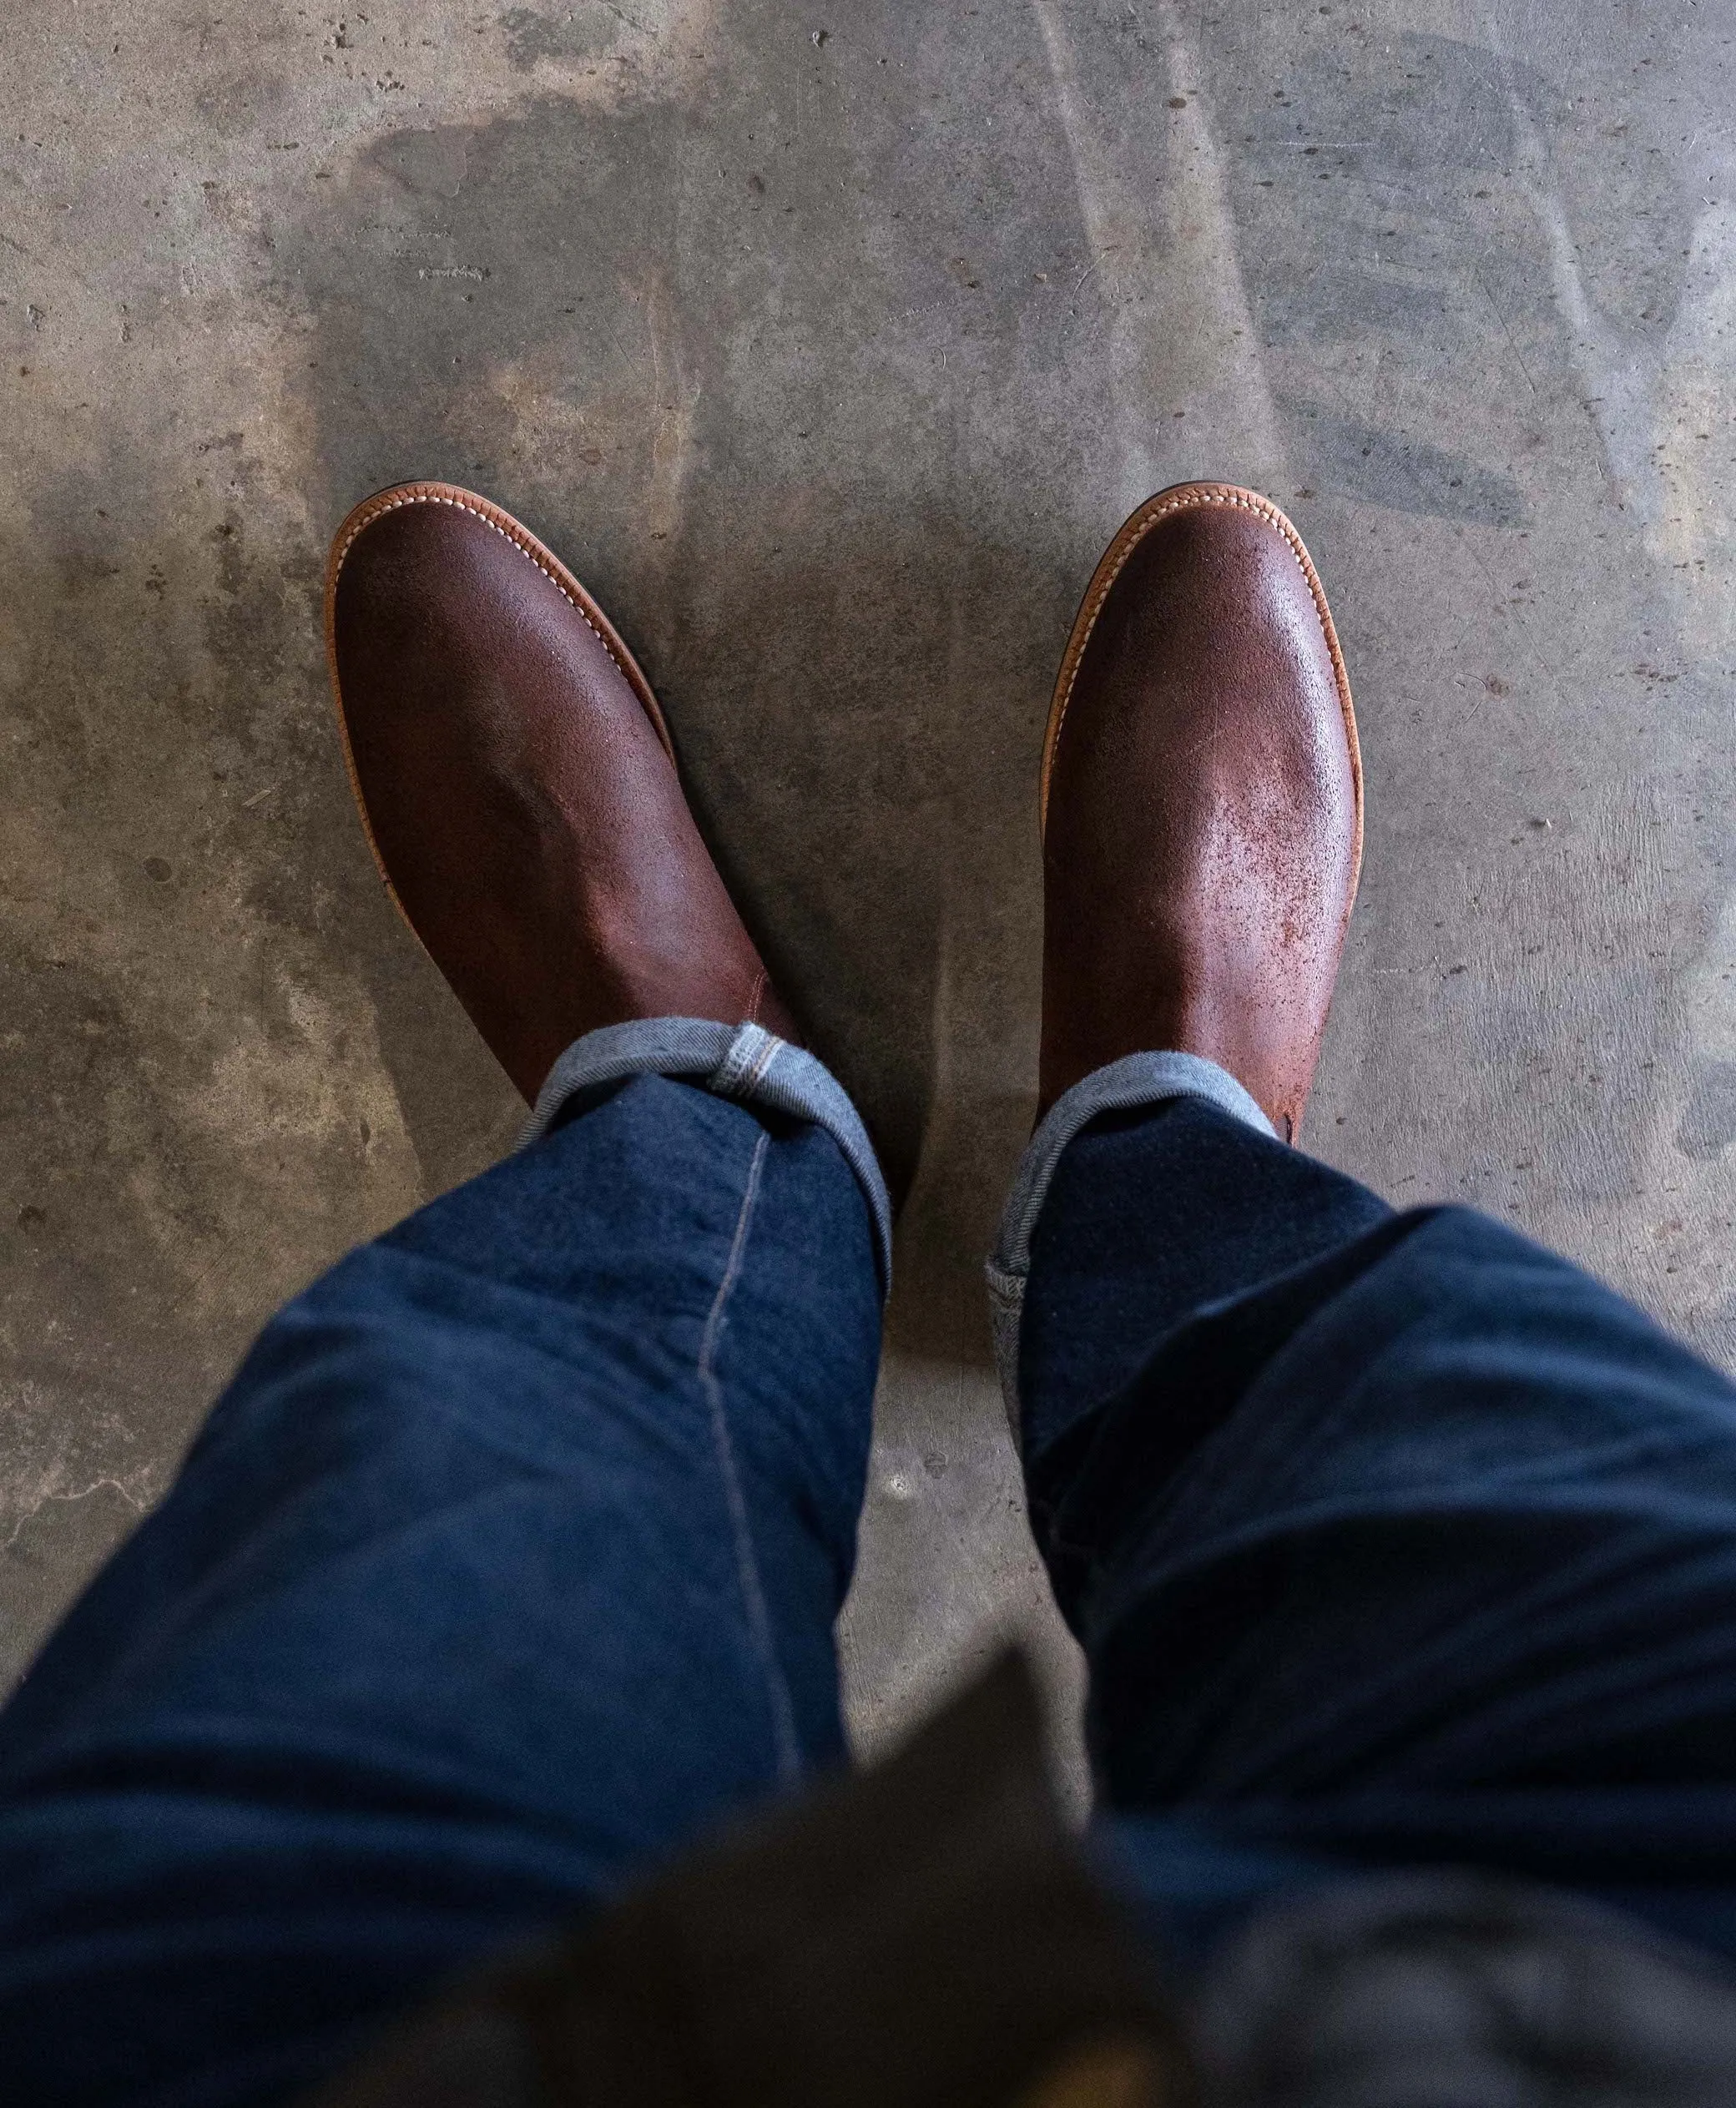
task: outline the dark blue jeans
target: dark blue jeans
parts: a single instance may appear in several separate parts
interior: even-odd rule
[[[225,2104],[275,2100],[336,2065],[382,2017],[484,1954],[561,1920],[738,1809],[845,1758],[831,1626],[849,1580],[869,1441],[881,1305],[869,1208],[829,1134],[657,1077],[641,1077],[344,1263],[272,1321],[209,1420],[174,1490],[73,1611],[0,1720],[0,2091],[22,2102]],[[1490,1223],[1455,1210],[1394,1216],[1372,1195],[1205,1104],[1184,1100],[1099,1121],[1067,1148],[1037,1228],[1020,1368],[1032,1518],[1062,1606],[1091,1657],[1090,1733],[1112,1864],[1178,1939],[1198,1941],[1257,1897],[1372,1862],[1481,1860],[1596,1889],[1736,1952],[1736,1395],[1722,1379],[1584,1275]]]

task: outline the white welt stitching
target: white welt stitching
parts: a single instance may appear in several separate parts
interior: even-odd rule
[[[753,1539],[740,1475],[729,1431],[724,1399],[714,1368],[726,1303],[740,1275],[749,1223],[755,1205],[770,1137],[762,1130],[755,1147],[726,1266],[704,1330],[696,1370],[707,1400],[734,1545],[738,1572],[752,1640],[761,1662],[771,1710],[780,1778],[790,1784],[800,1778],[802,1768],[791,1695],[776,1652],[770,1617]]]
[[[342,544],[335,560],[333,573],[335,579],[356,540],[366,528],[390,511],[416,504],[442,504],[460,510],[499,534],[551,582],[584,621],[631,685],[631,676],[612,645],[582,605],[562,583],[558,575],[517,537],[476,507],[432,492],[420,492],[398,497],[366,512]]]

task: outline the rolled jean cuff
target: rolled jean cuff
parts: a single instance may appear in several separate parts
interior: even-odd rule
[[[1091,1121],[1107,1112],[1137,1109],[1182,1096],[1204,1098],[1266,1136],[1276,1138],[1272,1123],[1243,1085],[1221,1067],[1203,1057],[1178,1051],[1150,1051],[1128,1056],[1092,1072],[1060,1097],[1037,1127],[1021,1159],[1001,1222],[995,1251],[986,1264],[997,1367],[1015,1446],[1022,1443],[1017,1383],[1020,1326],[1030,1266],[1032,1238],[1062,1151]]]
[[[891,1288],[892,1205],[865,1125],[840,1084],[815,1057],[750,1022],[734,1026],[693,1018],[658,1016],[598,1028],[578,1040],[555,1062],[517,1146],[526,1148],[545,1135],[559,1115],[635,1075],[654,1074],[693,1082],[716,1095],[776,1111],[818,1126],[831,1135],[859,1183],[871,1218],[882,1295]]]

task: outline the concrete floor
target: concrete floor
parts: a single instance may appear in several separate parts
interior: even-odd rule
[[[413,474],[472,482],[524,516],[598,591],[659,682],[706,824],[782,977],[910,1177],[863,1566],[845,1631],[854,1718],[871,1745],[1000,1627],[1032,1629],[1068,1702],[1077,1677],[1034,1572],[991,1376],[976,1268],[1032,1100],[1040,923],[1033,771],[1052,673],[1083,579],[1127,508],[1166,482],[1210,473],[1271,491],[1308,535],[1335,602],[1360,704],[1370,795],[1365,883],[1308,1141],[1397,1200],[1469,1198],[1587,1259],[1716,1356],[1736,1355],[1736,906],[1732,904],[1732,322],[1736,320],[1735,9],[1723,0],[1007,0],[997,7],[795,0],[366,0],[368,12],[33,0],[0,38],[0,383],[3,394],[0,827],[0,1678],[17,1673],[83,1578],[158,1496],[228,1367],[272,1306],[348,1247],[492,1158],[513,1130],[515,1100],[379,890],[351,809],[326,699],[317,596],[326,537],[355,497]]]

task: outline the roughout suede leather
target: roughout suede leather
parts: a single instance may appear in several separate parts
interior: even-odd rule
[[[531,1102],[558,1056],[588,1031],[641,1016],[683,1016],[732,1024],[754,1021],[783,1039],[800,1039],[690,816],[650,687],[599,609],[563,566],[517,522],[482,497],[448,485],[419,482],[381,492],[357,508],[336,537],[328,576],[327,617],[332,677],[356,792],[381,870],[411,925],[519,1091]]]
[[[1350,693],[1323,591],[1295,529],[1269,500],[1224,484],[1188,484],[1158,494],[1138,509],[1115,538],[1088,588],[1056,686],[1044,764],[1045,937],[1040,1105],[1113,1060],[1153,1048],[1194,1053],[1219,1063],[1249,1090],[1283,1139],[1293,1139],[1310,1087],[1356,882],[1362,832],[1360,774]]]

